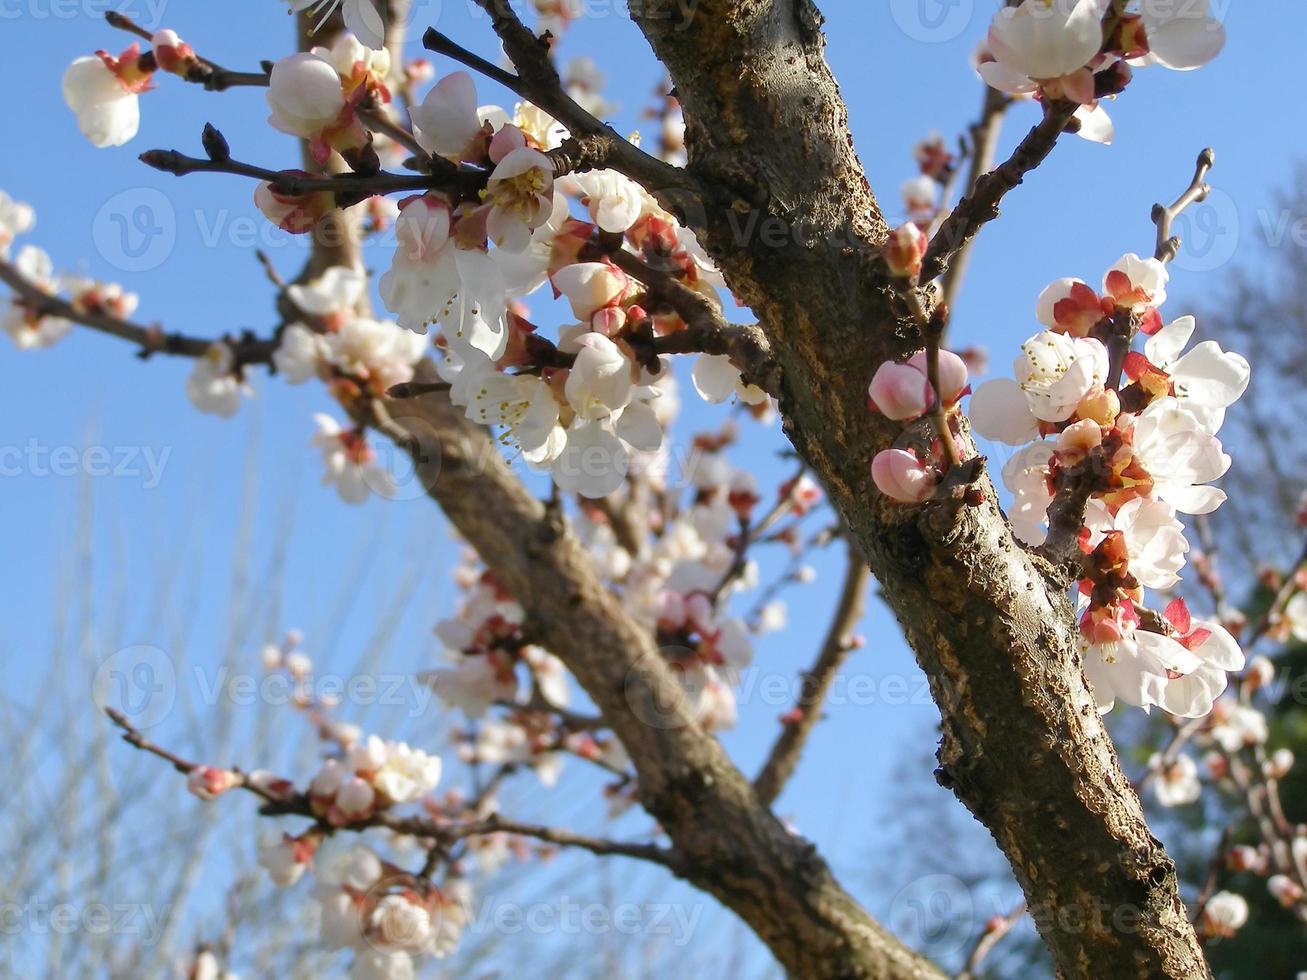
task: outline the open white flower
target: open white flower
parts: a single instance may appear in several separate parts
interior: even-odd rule
[[[1231,465],[1231,458],[1223,452],[1220,441],[1207,430],[1193,413],[1185,409],[1177,399],[1167,397],[1157,400],[1138,416],[1133,425],[1133,447],[1135,455],[1154,479],[1154,494],[1183,513],[1199,515],[1211,513],[1226,499],[1226,494],[1218,488],[1203,485],[1220,478]]]
[[[324,464],[323,485],[333,485],[344,502],[352,504],[363,503],[373,492],[383,497],[394,494],[393,478],[378,462],[363,433],[355,429],[345,429],[332,417],[323,413],[318,413],[314,416],[317,430],[312,443],[322,451]]]
[[[216,342],[209,347],[205,355],[197,359],[186,386],[187,394],[192,403],[199,411],[218,415],[224,418],[231,418],[239,408],[242,395],[249,394],[249,389],[235,366],[235,356],[230,346],[224,342]]]
[[[74,59],[61,80],[64,100],[77,116],[79,130],[96,147],[119,146],[132,139],[139,129],[139,93],[148,86],[149,74],[140,72],[138,63],[139,49],[135,44],[117,59],[105,53]]]
[[[310,140],[336,122],[345,106],[345,99],[339,74],[330,62],[315,53],[299,52],[277,61],[272,68],[266,98],[271,111],[268,122],[279,131]]]
[[[16,236],[31,230],[35,224],[35,214],[30,205],[10,198],[4,191],[0,190],[0,258],[8,258],[9,248]]]
[[[425,333],[429,324],[444,316],[458,291],[460,280],[454,245],[449,237],[451,218],[448,202],[436,195],[425,195],[410,202],[403,208],[395,226],[397,245],[390,269],[379,280],[379,291],[386,306],[396,317],[400,325],[418,333]]]
[[[1162,806],[1169,807],[1188,804],[1197,800],[1201,793],[1201,784],[1198,778],[1197,765],[1189,755],[1181,754],[1168,764],[1159,754],[1153,754],[1148,761],[1148,768],[1155,774],[1153,788],[1158,801]]]
[[[296,307],[303,313],[322,319],[328,328],[338,327],[344,319],[353,316],[357,305],[367,288],[367,278],[360,270],[344,266],[333,266],[324,271],[318,278],[310,282],[292,284],[287,289],[287,294]]]
[[[1249,384],[1251,369],[1246,359],[1237,353],[1225,352],[1215,341],[1204,341],[1182,354],[1196,327],[1195,317],[1185,315],[1165,326],[1146,341],[1144,352],[1148,360],[1171,377],[1174,395],[1183,407],[1193,414],[1210,434],[1218,432],[1224,420],[1225,410],[1243,395]]]
[[[1085,524],[1090,532],[1089,547],[1097,546],[1107,532],[1118,531],[1123,534],[1129,558],[1130,571],[1143,587],[1162,590],[1172,589],[1180,580],[1179,571],[1184,566],[1189,544],[1184,536],[1184,526],[1175,516],[1175,509],[1164,501],[1143,497],[1137,497],[1123,504],[1114,516],[1101,499],[1091,499],[1086,507]]]
[[[1088,67],[1102,46],[1102,0],[1062,0],[1054,4],[1045,0],[1024,0],[1018,6],[1000,9],[991,24],[988,36],[988,47],[995,60],[978,65],[980,74],[993,87],[1011,94],[1030,94],[1040,88],[1053,89],[1053,95],[1087,103],[1093,99],[1093,79]]]
[[[554,210],[552,198],[554,165],[551,159],[540,151],[526,145],[513,150],[503,157],[492,172],[484,192],[484,199],[490,207],[485,226],[490,239],[498,246],[513,251],[523,251],[531,241],[531,233],[547,221]]]
[[[1142,0],[1140,10],[1149,52],[1141,58],[1131,60],[1131,64],[1138,66],[1157,64],[1174,70],[1187,71],[1204,66],[1222,52],[1226,39],[1224,24],[1211,16],[1210,0]]]

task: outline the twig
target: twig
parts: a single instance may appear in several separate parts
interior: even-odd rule
[[[1006,162],[977,180],[973,192],[960,200],[933,237],[923,262],[922,281],[928,282],[944,274],[957,254],[967,247],[984,225],[999,216],[999,206],[1006,194],[1021,184],[1025,176],[1046,159],[1078,109],[1074,103],[1058,102],[1046,106],[1044,119],[1027,134]]]
[[[1194,176],[1188,188],[1169,207],[1157,203],[1152,210],[1152,220],[1157,228],[1157,238],[1154,257],[1165,265],[1176,257],[1182,242],[1180,238],[1171,234],[1174,222],[1190,205],[1205,201],[1211,192],[1211,187],[1204,180],[1215,164],[1215,151],[1208,147],[1202,151],[1198,157]]]
[[[203,357],[216,341],[177,333],[166,333],[156,326],[146,327],[107,313],[84,310],[61,298],[47,294],[35,286],[9,262],[0,259],[0,280],[10,286],[26,306],[38,313],[66,319],[140,346],[139,356],[144,358],[157,353],[189,357]],[[231,347],[237,364],[269,364],[276,346],[276,341],[254,338],[245,334],[238,338],[227,336],[220,339]]]
[[[252,783],[242,771],[231,769],[237,780],[235,787],[250,792],[265,801],[260,813],[270,816],[293,815],[310,818],[324,834],[331,835],[343,830],[358,831],[378,826],[408,836],[431,839],[447,844],[470,837],[502,833],[533,838],[559,846],[580,848],[595,854],[625,856],[660,864],[680,875],[686,866],[679,852],[658,845],[616,841],[586,836],[555,828],[506,820],[495,814],[479,821],[441,823],[424,816],[399,816],[382,809],[370,817],[342,826],[330,824],[314,813],[307,795],[277,796]],[[201,765],[185,759],[151,742],[118,709],[105,708],[109,719],[123,731],[123,740],[134,747],[167,761],[180,773],[189,774]]]
[[[268,71],[254,72],[233,71],[222,67],[216,63],[197,54],[195,66],[184,76],[186,81],[202,85],[208,90],[219,91],[234,87],[265,87],[269,85],[270,76]],[[153,41],[153,35],[122,13],[111,11],[105,13],[105,21],[112,27],[125,31],[149,42]]]
[[[630,252],[618,247],[610,253],[611,260],[625,272],[643,282],[650,294],[651,306],[663,301],[687,324],[687,330],[652,339],[654,353],[684,353],[699,352],[727,356],[748,384],[753,384],[774,397],[781,396],[781,366],[774,356],[768,339],[760,326],[731,324],[723,316],[716,304],[669,273],[649,265]]]
[[[971,952],[962,971],[954,980],[974,980],[983,961],[998,943],[1006,936],[1027,913],[1027,904],[1023,899],[1007,914],[990,920],[976,945]]]
[[[666,191],[678,190],[702,197],[704,188],[694,176],[643,151],[594,116],[568,95],[550,58],[547,46],[526,27],[504,0],[473,0],[489,16],[493,27],[516,70],[516,74],[499,68],[432,28],[424,34],[423,43],[428,50],[445,55],[499,83],[553,116],[576,137],[589,137],[602,151],[595,154],[593,166],[606,165],[639,182],[656,197]],[[667,202],[674,207],[674,198]]]
[[[363,197],[399,191],[435,189],[444,185],[445,179],[426,175],[405,175],[382,172],[372,176],[340,175],[320,177],[305,177],[293,172],[272,170],[231,159],[213,160],[190,157],[175,150],[150,150],[140,155],[141,161],[154,169],[180,176],[201,172],[227,173],[269,182],[275,192],[290,195],[300,195],[320,191],[358,195]],[[468,173],[459,176],[484,182],[484,175]]]
[[[970,136],[969,171],[963,197],[974,195],[982,177],[993,168],[1004,117],[1012,98],[986,84],[980,117],[971,128]],[[963,243],[940,278],[940,303],[952,309],[960,291],[974,240],[974,236]]]
[[[795,769],[807,740],[821,715],[821,707],[833,679],[850,652],[855,648],[851,635],[862,615],[870,572],[865,561],[851,540],[848,545],[847,566],[841,591],[832,619],[815,662],[801,677],[800,695],[794,709],[798,717],[786,721],[763,766],[754,780],[755,793],[763,804],[772,805]]]

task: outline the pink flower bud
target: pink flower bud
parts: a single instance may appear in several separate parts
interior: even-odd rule
[[[871,474],[876,487],[884,494],[894,500],[904,503],[919,503],[927,499],[933,494],[937,479],[936,474],[914,454],[903,449],[890,449],[878,453],[872,462]]]
[[[913,279],[920,274],[923,260],[928,248],[928,240],[924,232],[913,222],[908,222],[893,231],[882,248],[882,253],[891,274],[901,279]]]
[[[335,194],[329,191],[320,191],[297,195],[276,192],[270,182],[262,182],[257,186],[254,197],[256,205],[267,218],[283,230],[296,234],[308,233],[314,228],[320,218],[335,207]],[[289,171],[297,176],[308,178],[314,176],[303,171]]]
[[[1113,302],[1102,300],[1094,290],[1081,280],[1068,278],[1055,281],[1044,290],[1037,302],[1037,316],[1040,322],[1055,331],[1077,337],[1086,337],[1091,329],[1113,308]]]
[[[156,62],[163,70],[185,77],[188,72],[198,64],[198,60],[192,47],[181,40],[177,33],[170,29],[164,29],[155,33],[152,39],[152,47]]]
[[[209,766],[198,766],[187,775],[187,789],[202,800],[210,801],[235,786],[239,784],[239,777],[231,771]]]
[[[939,354],[939,382],[943,404],[947,407],[951,407],[970,391],[968,380],[968,366],[963,358],[951,351],[940,349]],[[908,360],[907,364],[921,372],[923,376],[928,377],[927,352],[921,351]]]
[[[901,364],[887,361],[878,368],[868,388],[869,405],[874,410],[896,421],[914,420],[925,414],[933,402],[928,381],[924,373],[911,364]]]

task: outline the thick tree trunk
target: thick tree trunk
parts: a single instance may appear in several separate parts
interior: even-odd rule
[[[854,152],[838,87],[824,60],[819,15],[809,0],[700,0],[680,18],[654,17],[652,8],[633,7],[632,15],[669,69],[686,115],[690,168],[711,189],[704,200],[688,201],[669,194],[720,266],[737,296],[757,314],[784,369],[782,409],[787,435],[819,475],[858,539],[933,686],[943,723],[939,776],[992,832],[1026,893],[1035,920],[1063,975],[1082,977],[1207,977],[1207,967],[1178,895],[1175,867],[1145,823],[1139,800],[1123,774],[1080,667],[1065,584],[1016,544],[985,480],[985,504],[960,510],[942,502],[918,508],[890,504],[872,489],[868,468],[875,452],[892,444],[900,431],[866,412],[866,385],[879,362],[921,348],[916,329],[896,316],[872,265],[886,226]]]

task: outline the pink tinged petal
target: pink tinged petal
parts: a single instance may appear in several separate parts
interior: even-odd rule
[[[919,503],[929,498],[934,492],[936,481],[934,473],[913,454],[902,449],[890,449],[878,453],[872,462],[871,473],[874,483],[881,492],[892,499],[904,503]]]
[[[982,437],[1011,445],[1023,445],[1039,437],[1039,423],[1032,413],[1024,393],[1016,382],[1010,379],[994,379],[981,386],[972,396],[969,413],[973,426]]]
[[[938,369],[942,400],[947,407],[955,404],[966,392],[968,384],[968,369],[965,361],[952,351],[941,349],[939,353]],[[922,350],[908,360],[907,364],[921,373],[923,377],[928,377],[927,353]],[[933,396],[929,401],[933,405]]]

